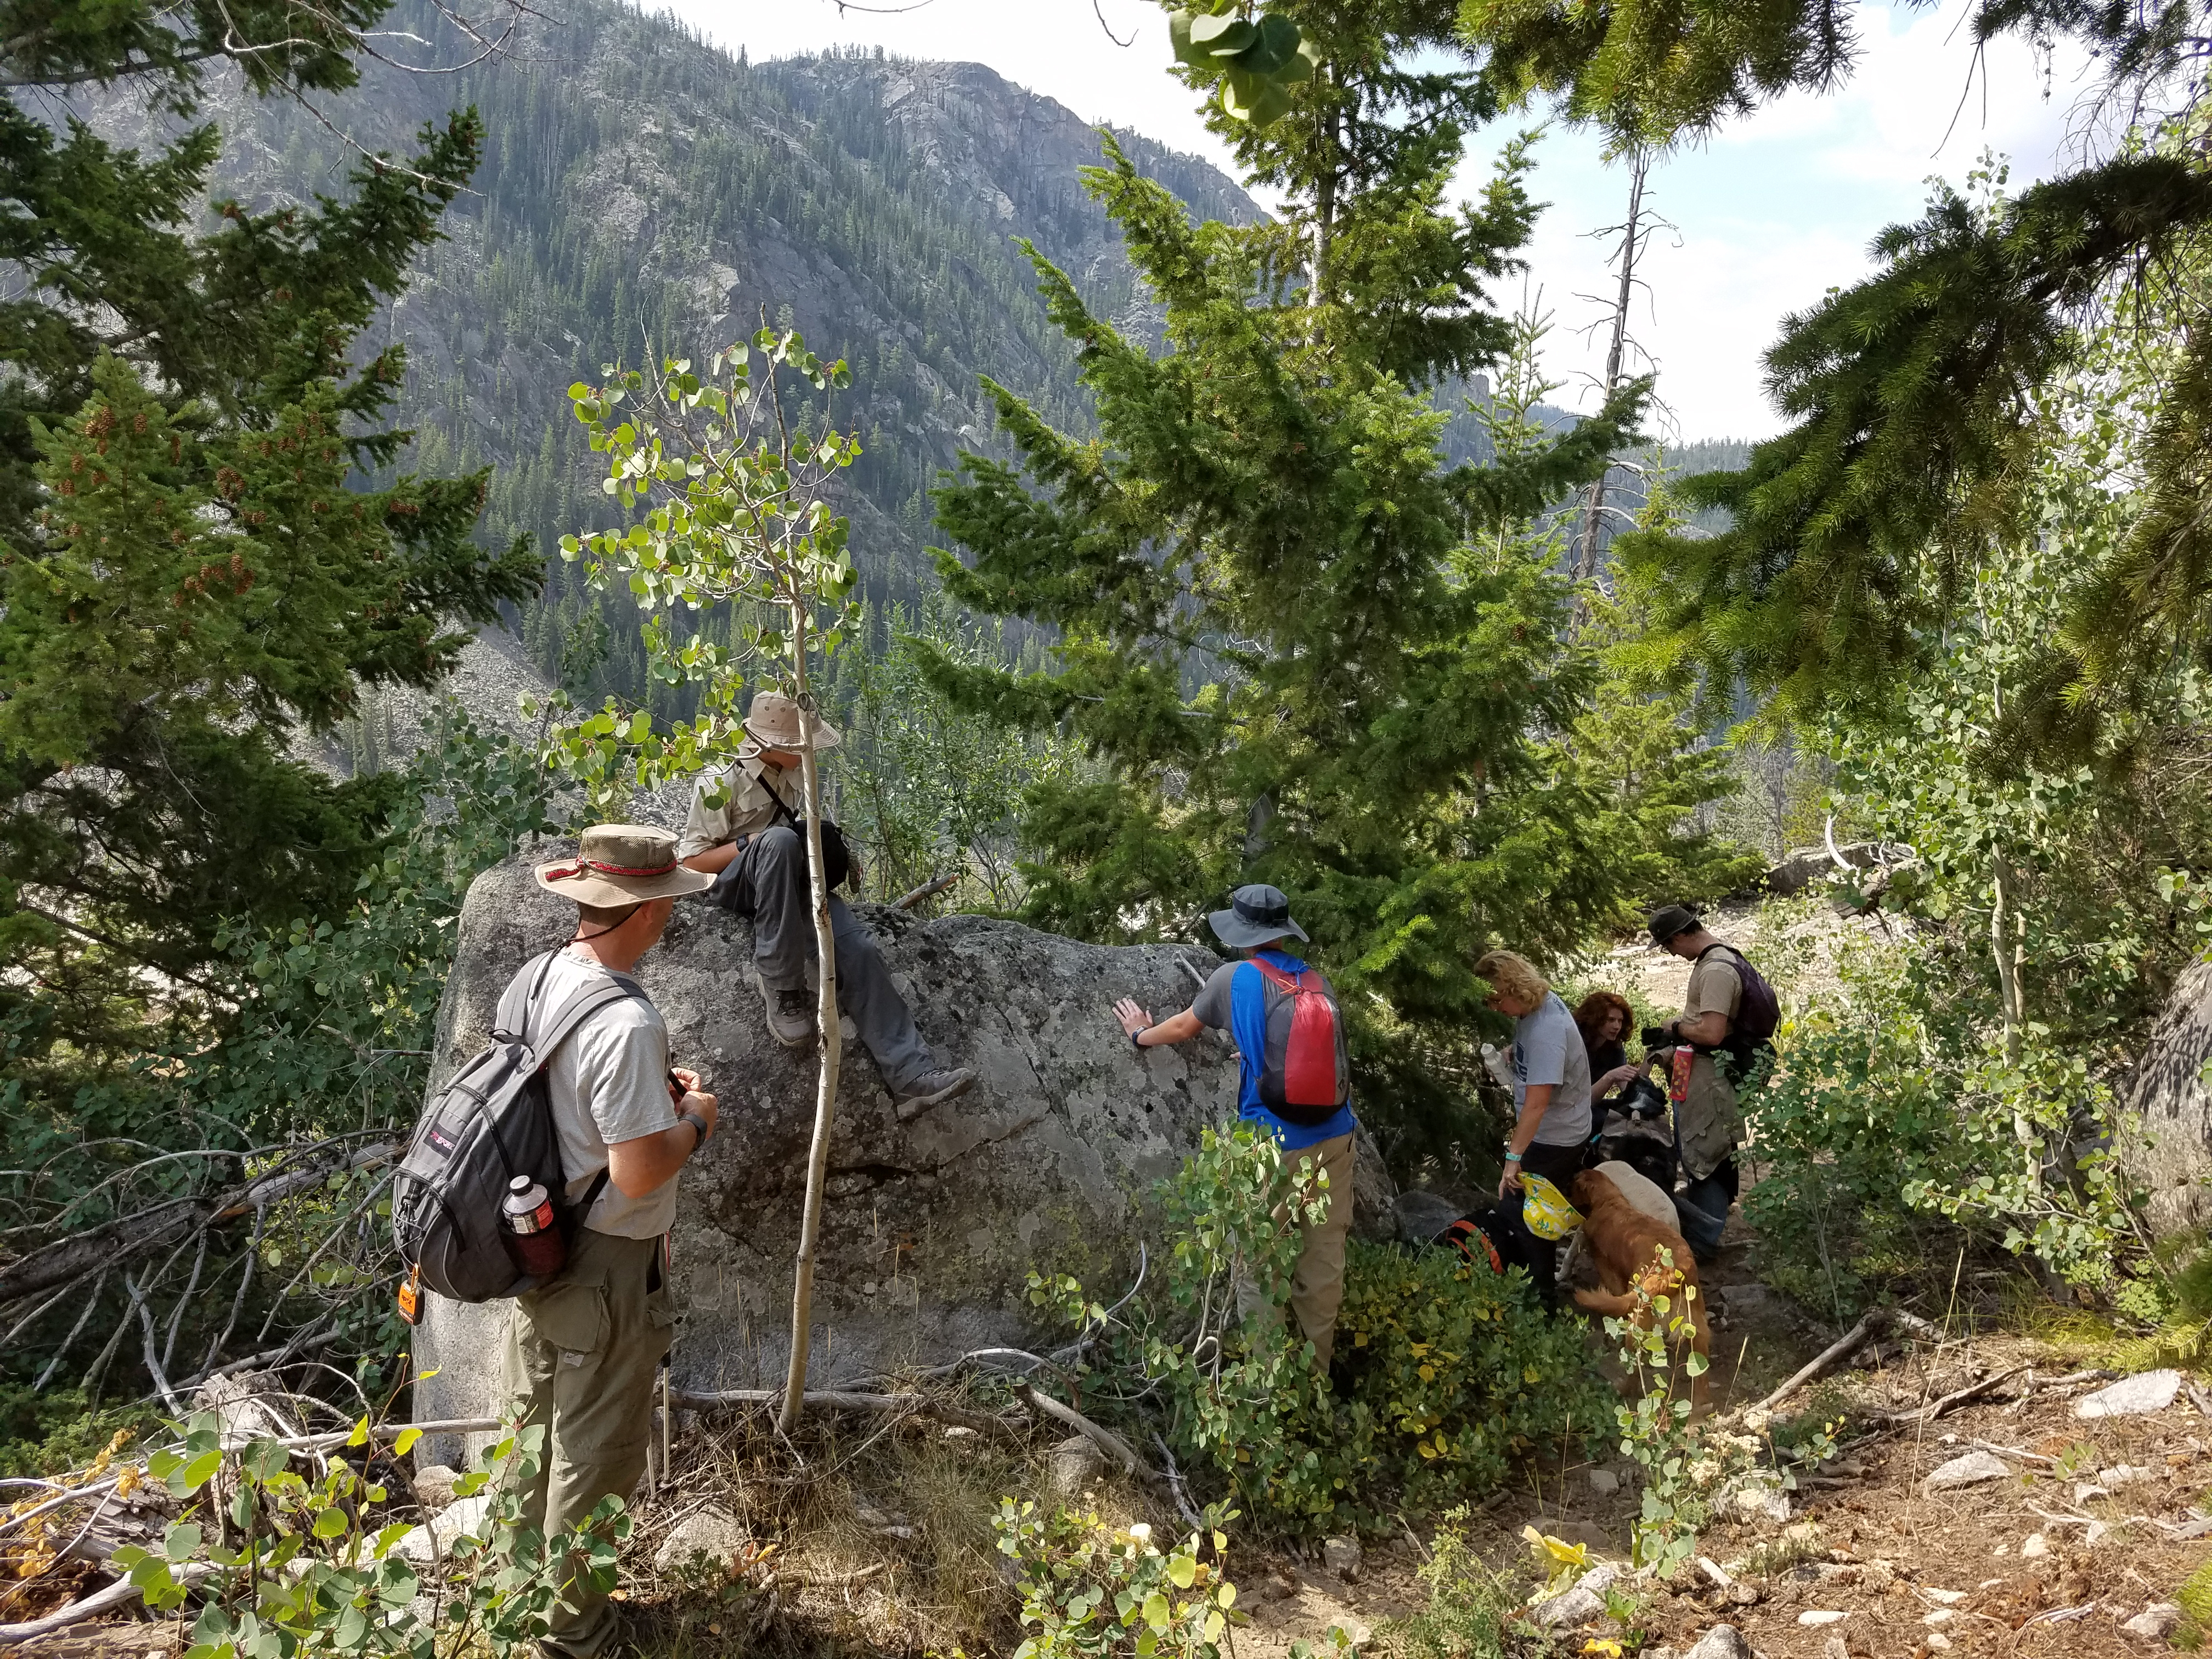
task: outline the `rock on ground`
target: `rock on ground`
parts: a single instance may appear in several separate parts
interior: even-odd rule
[[[1682,1659],[1756,1659],[1753,1650],[1735,1626],[1723,1623],[1707,1631],[1682,1655]]]
[[[449,1553],[454,1540],[465,1534],[479,1537],[490,1506],[489,1492],[453,1501],[427,1524],[413,1528],[399,1540],[392,1553],[416,1564],[428,1564]]]
[[[1186,963],[1206,972],[1218,959],[1193,946],[1096,947],[981,916],[921,921],[883,907],[860,906],[939,1063],[974,1066],[980,1077],[969,1095],[900,1124],[872,1060],[856,1043],[845,1046],[814,1291],[811,1376],[821,1386],[951,1358],[971,1348],[1046,1341],[1024,1297],[1030,1268],[1073,1274],[1109,1301],[1133,1279],[1152,1183],[1177,1170],[1204,1128],[1233,1120],[1237,1066],[1231,1042],[1211,1032],[1180,1047],[1134,1050],[1109,1013],[1114,999],[1127,995],[1158,1012],[1187,1006],[1194,988]],[[784,1049],[769,1036],[750,973],[750,924],[689,899],[636,975],[669,1025],[672,1063],[698,1069],[721,1103],[719,1133],[685,1171],[672,1238],[676,1289],[688,1312],[672,1364],[678,1388],[780,1387],[787,1351],[789,1298],[814,1109],[817,1054]],[[478,877],[465,904],[435,1044],[434,1085],[483,1044],[501,992],[524,961],[568,937],[574,908],[536,885],[530,867],[570,850],[551,841]],[[483,1415],[493,1407],[506,1304],[462,1307],[433,1297],[416,1346],[419,1416],[450,1419]],[[1355,1228],[1370,1237],[1392,1237],[1394,1188],[1364,1134],[1355,1180]],[[425,1454],[458,1463],[442,1443]]]
[[[1347,1582],[1357,1581],[1363,1562],[1361,1547],[1357,1539],[1350,1536],[1332,1536],[1324,1539],[1322,1547],[1323,1564],[1328,1571]]]
[[[1589,1569],[1568,1589],[1538,1603],[1531,1609],[1530,1619],[1544,1628],[1571,1627],[1598,1617],[1605,1612],[1604,1592],[1620,1579],[1620,1569],[1608,1562]]]
[[[2144,1414],[2161,1410],[2171,1404],[2179,1389],[2181,1379],[2179,1370],[2168,1369],[2141,1373],[2112,1384],[2075,1402],[2075,1417],[2087,1419]]]
[[[1958,1488],[2013,1476],[2014,1469],[1994,1454],[1978,1449],[1948,1461],[1929,1474],[1922,1485],[1929,1492]]]
[[[1781,1525],[1789,1522],[1791,1511],[1790,1498],[1781,1476],[1771,1471],[1754,1470],[1735,1478],[1722,1493],[1722,1507],[1740,1520]]]
[[[2183,1610],[2177,1603],[2161,1602],[2154,1604],[2122,1624],[2121,1630],[2130,1635],[2158,1641],[2165,1640],[2179,1625],[2183,1616]]]
[[[654,1555],[654,1570],[664,1573],[685,1564],[696,1555],[703,1554],[718,1564],[726,1565],[749,1547],[750,1540],[743,1524],[727,1510],[712,1506],[685,1516],[671,1530]]]
[[[1047,1470],[1047,1484],[1053,1495],[1064,1502],[1074,1499],[1099,1479],[1106,1468],[1103,1452],[1086,1435],[1076,1434],[1058,1443],[1050,1453]]]

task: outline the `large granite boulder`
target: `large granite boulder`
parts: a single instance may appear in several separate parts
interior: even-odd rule
[[[2147,1051],[2120,1085],[2120,1104],[2133,1117],[2121,1141],[2123,1164],[2152,1194],[2147,1218],[2158,1235],[2203,1227],[2212,1214],[2212,1096],[2204,1086],[2203,1070],[2212,1060],[2212,963],[2200,963],[2181,974],[2154,1027]]]
[[[1072,1273],[1109,1297],[1128,1283],[1148,1222],[1148,1189],[1194,1149],[1200,1129],[1233,1116],[1237,1062],[1227,1038],[1211,1032],[1178,1048],[1136,1052],[1109,1013],[1114,999],[1129,995],[1159,1016],[1183,1006],[1217,958],[1192,946],[1097,947],[981,916],[924,921],[872,905],[861,908],[938,1059],[979,1072],[971,1094],[901,1125],[868,1054],[847,1041],[814,1295],[811,1375],[824,1384],[946,1359],[975,1347],[1041,1340],[1024,1296],[1030,1269]],[[749,923],[688,900],[636,975],[668,1022],[674,1063],[698,1069],[721,1103],[717,1137],[685,1171],[672,1246],[676,1285],[689,1310],[672,1364],[679,1387],[778,1387],[787,1364],[790,1296],[817,1073],[814,1050],[787,1051],[768,1036],[752,974]],[[526,959],[568,936],[574,908],[538,888],[520,859],[480,876],[467,897],[437,1036],[436,1079],[483,1045],[501,992]],[[421,1419],[465,1418],[491,1407],[505,1304],[465,1307],[434,1299],[417,1339],[417,1366],[438,1368],[416,1401]],[[1363,1134],[1355,1225],[1373,1237],[1391,1236],[1394,1191]]]

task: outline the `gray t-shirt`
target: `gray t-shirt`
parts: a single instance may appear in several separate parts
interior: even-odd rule
[[[580,1201],[594,1177],[609,1164],[608,1146],[668,1129],[677,1121],[666,1079],[669,1063],[665,1024],[648,1001],[631,996],[598,1010],[563,1042],[549,1066],[549,1094],[570,1202]],[[674,1176],[641,1199],[624,1196],[610,1180],[582,1224],[594,1231],[631,1239],[655,1238],[671,1230],[677,1211],[678,1177]],[[602,965],[565,950],[556,955],[542,990],[542,1017],[549,1017],[572,994],[609,974]]]
[[[1578,1146],[1589,1138],[1591,1127],[1590,1079],[1587,1050],[1569,1010],[1556,993],[1548,993],[1537,1011],[1518,1018],[1510,1062],[1516,1080],[1515,1098],[1516,1109],[1525,1103],[1528,1087],[1546,1084],[1556,1085],[1534,1139],[1535,1144],[1554,1146]]]

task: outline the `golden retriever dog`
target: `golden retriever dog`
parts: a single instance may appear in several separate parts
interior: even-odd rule
[[[1711,1337],[1704,1291],[1691,1248],[1676,1229],[1635,1208],[1601,1170],[1577,1173],[1570,1184],[1569,1197],[1584,1218],[1582,1234],[1598,1273],[1601,1290],[1576,1290],[1573,1299],[1586,1310],[1628,1321],[1648,1331],[1655,1317],[1654,1297],[1669,1297],[1668,1321],[1686,1313],[1692,1350],[1710,1361]],[[1708,1376],[1703,1370],[1692,1380],[1692,1401],[1700,1412],[1709,1405]]]

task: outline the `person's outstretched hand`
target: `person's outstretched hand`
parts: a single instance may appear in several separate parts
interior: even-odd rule
[[[1632,1081],[1642,1068],[1635,1065],[1625,1063],[1610,1070],[1601,1077],[1593,1086],[1593,1095],[1601,1097],[1610,1093],[1614,1088]]]
[[[1131,999],[1124,998],[1115,1002],[1113,1012],[1126,1034],[1133,1038],[1155,1023],[1148,1013]]]

